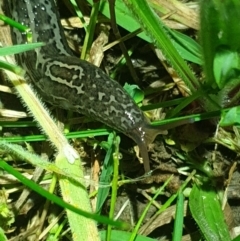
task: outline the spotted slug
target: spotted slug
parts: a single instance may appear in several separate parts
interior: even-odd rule
[[[32,33],[32,42],[43,42],[47,45],[37,49],[19,54],[15,56],[17,62],[26,72],[26,77],[45,101],[55,106],[83,114],[95,120],[99,121],[116,130],[123,133],[134,140],[139,146],[141,155],[143,159],[145,172],[150,171],[149,159],[147,151],[147,144],[153,141],[157,134],[162,134],[166,132],[165,130],[174,126],[166,125],[159,128],[152,126],[137,105],[119,83],[111,79],[99,68],[89,63],[74,56],[67,44],[56,6],[54,0],[4,0],[4,6],[6,15],[18,22],[30,28]],[[27,43],[26,34],[22,33],[16,29],[12,29],[12,40],[14,44],[22,44]]]

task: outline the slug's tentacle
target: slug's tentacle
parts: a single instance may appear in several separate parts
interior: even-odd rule
[[[182,125],[195,122],[193,121],[195,120],[191,118],[177,121],[177,122],[168,123],[161,126],[155,126],[150,124],[150,123],[145,116],[145,119],[138,128],[132,129],[130,132],[124,133],[130,137],[136,142],[139,147],[140,152],[143,159],[145,172],[149,172],[150,170],[148,151],[147,148],[148,144],[150,144],[155,140],[156,136],[160,134],[165,135],[167,134],[167,130]]]

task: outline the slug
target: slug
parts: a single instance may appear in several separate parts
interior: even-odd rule
[[[55,106],[83,114],[95,120],[99,121],[116,130],[123,133],[134,140],[139,146],[141,155],[143,159],[145,172],[150,172],[149,159],[147,149],[147,145],[159,134],[165,134],[167,129],[171,128],[177,125],[183,124],[189,121],[157,127],[151,126],[149,122],[137,105],[119,83],[111,79],[99,68],[89,63],[74,56],[67,44],[61,24],[58,12],[55,4],[53,0],[4,0],[4,4],[5,12],[7,16],[24,25],[29,27],[32,33],[32,42],[43,42],[47,45],[37,49],[19,54],[15,56],[17,62],[26,72],[26,78],[30,82],[45,101]],[[26,34],[16,29],[12,29],[12,38],[13,44],[22,44],[27,43]]]

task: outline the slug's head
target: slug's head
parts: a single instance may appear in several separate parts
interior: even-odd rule
[[[162,129],[163,128],[156,128],[156,126],[152,126],[145,116],[143,121],[136,127],[130,130],[126,133],[125,134],[135,141],[139,148],[141,155],[143,159],[144,167],[146,173],[150,171],[150,166],[149,161],[148,150],[147,148],[148,144],[152,143],[158,134],[167,134],[167,131]]]
[[[181,125],[194,122],[192,118],[180,120],[176,122],[169,123],[159,126],[155,126],[151,125],[147,118],[144,115],[144,121],[142,121],[139,125],[132,129],[127,132],[126,135],[127,135],[135,141],[139,147],[141,155],[143,159],[144,167],[146,173],[150,171],[150,167],[147,146],[154,141],[157,135],[162,134],[166,135],[167,134],[167,130]]]

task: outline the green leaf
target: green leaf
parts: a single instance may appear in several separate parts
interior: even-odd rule
[[[22,32],[26,32],[26,34],[29,30],[29,28],[17,22],[12,19],[7,17],[7,16],[0,14],[0,19],[11,26],[16,28],[20,30]]]
[[[46,45],[43,43],[30,43],[32,44],[28,44],[16,45],[8,47],[0,48],[0,56],[11,55],[17,54],[20,53],[27,51],[33,50],[34,49]],[[0,63],[0,68],[8,70],[16,74],[23,76],[25,72],[22,68],[16,65],[11,64],[7,62],[1,60]]]
[[[239,39],[240,33],[240,27],[239,20],[238,16],[240,16],[240,0],[229,0],[225,1],[219,0],[202,0],[200,8],[200,24],[201,22],[200,31],[200,39],[203,49],[204,64],[204,68],[206,76],[206,82],[208,86],[215,88],[216,86],[213,69],[214,69],[214,59],[218,51],[223,47],[224,47],[234,52],[239,51],[240,47],[240,43]]]
[[[197,64],[202,65],[202,49],[200,45],[194,40],[188,36],[180,32],[176,32],[178,31],[168,29],[169,33],[171,36],[172,37],[171,40],[172,41],[175,43],[175,47],[182,57],[184,59]]]
[[[223,112],[221,118],[220,122],[220,126],[225,127],[223,126],[240,125],[240,106],[239,106],[231,108],[229,111],[225,112]]]
[[[173,234],[173,241],[177,241],[182,239],[183,226],[184,214],[184,197],[182,192],[179,192],[177,202],[175,218]]]
[[[21,67],[8,63],[9,62],[1,61],[0,59],[0,69],[4,69],[12,72],[18,75],[19,75],[23,76],[25,73],[25,69],[24,71]]]
[[[111,178],[113,171],[113,135],[114,137],[113,133],[111,133],[108,138],[108,145],[109,147],[106,155],[104,160],[103,169],[100,178],[100,183],[108,184],[111,182]],[[101,211],[101,209],[104,203],[105,202],[110,190],[110,185],[107,187],[99,187],[97,195],[96,212],[96,213],[100,213]]]
[[[239,236],[235,237],[232,241],[240,241],[240,234]]]
[[[6,237],[2,228],[0,226],[0,241],[8,241],[7,237]]]
[[[111,235],[111,241],[128,241],[130,238],[132,234],[129,232],[116,230],[112,230]],[[156,239],[154,239],[140,235],[136,235],[135,241],[156,241]],[[100,231],[100,233],[101,241],[105,241],[106,239],[106,231]]]
[[[204,237],[208,241],[231,241],[230,235],[226,224],[224,218],[223,212],[221,208],[220,201],[216,192],[212,186],[208,184],[208,185],[199,186],[195,184],[192,189],[189,199],[189,204],[192,215],[199,227]]]
[[[136,85],[130,85],[127,83],[125,83],[124,88],[128,93],[134,100],[137,103],[141,103],[143,101],[144,97],[144,92]]]
[[[221,89],[222,89],[228,81],[232,78],[238,77],[233,75],[235,75],[235,70],[239,68],[239,54],[236,52],[230,51],[229,49],[223,48],[218,50],[215,56],[214,61],[213,67],[214,75],[216,82],[220,90]]]
[[[40,42],[38,43],[33,43],[17,45],[12,46],[8,47],[0,48],[0,56],[11,55],[21,53],[27,51],[33,50],[34,49],[45,45],[46,44]]]

